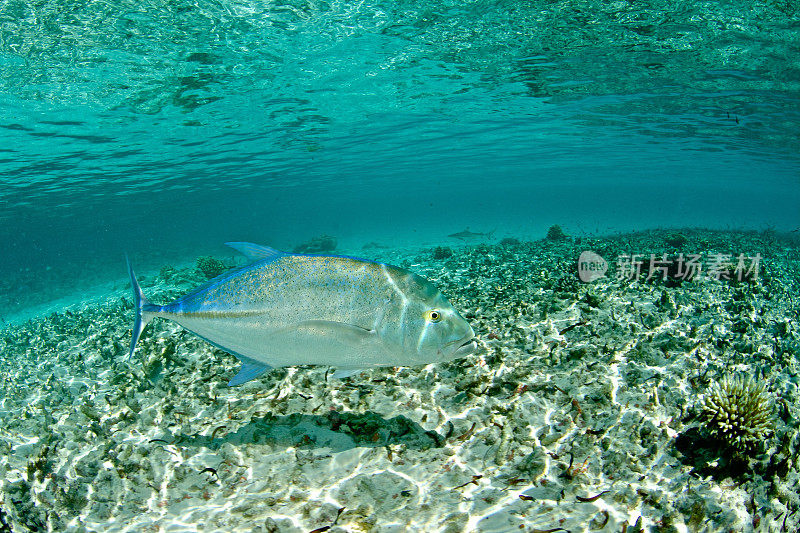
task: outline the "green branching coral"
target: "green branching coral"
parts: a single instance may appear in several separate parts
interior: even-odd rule
[[[750,377],[737,376],[732,378],[727,377],[711,386],[709,392],[705,394],[700,403],[702,409],[701,418],[706,422],[708,431],[717,439],[736,450],[744,452],[753,450],[773,430],[772,405],[765,391],[765,383],[753,381]]]

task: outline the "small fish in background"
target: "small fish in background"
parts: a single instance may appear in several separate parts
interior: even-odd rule
[[[336,367],[335,377],[346,377],[368,368],[384,366],[411,366],[453,360],[473,353],[477,346],[473,329],[433,284],[418,275],[394,266],[346,256],[291,254],[251,243],[233,242],[226,244],[247,256],[253,263],[219,276],[184,297],[165,305],[152,304],[144,297],[129,261],[128,267],[134,294],[136,314],[129,356],[133,355],[138,338],[148,322],[156,316],[172,320],[214,345],[236,356],[243,363],[240,372],[228,383],[235,386],[254,379],[270,368],[301,365],[325,365]]]
[[[486,233],[474,232],[470,231],[468,227],[465,230],[455,233],[448,235],[448,237],[453,238],[459,239],[465,241],[470,240],[474,240],[483,238],[490,239],[495,230]]]

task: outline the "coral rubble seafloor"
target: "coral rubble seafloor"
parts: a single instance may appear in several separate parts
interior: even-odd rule
[[[203,529],[207,531],[358,531],[415,529],[422,531],[623,530],[685,527],[690,531],[796,530],[800,521],[798,346],[799,243],[774,233],[685,230],[679,233],[656,231],[604,238],[572,237],[457,247],[450,256],[431,249],[373,249],[377,259],[404,266],[434,281],[474,326],[482,347],[470,358],[425,367],[376,369],[339,381],[324,367],[276,369],[238,388],[225,386],[238,367],[236,359],[169,322],[157,319],[144,333],[134,360],[126,360],[132,316],[131,297],[122,284],[106,301],[0,329],[0,530],[145,531]],[[672,270],[642,264],[639,280],[614,275],[621,256],[665,253],[730,254],[733,266],[739,253],[760,258],[758,275],[720,280],[700,275],[684,280]],[[708,410],[729,409],[735,400],[711,401],[736,380],[745,375],[767,407],[754,417],[759,437],[739,447]],[[140,281],[153,302],[166,302],[202,283],[206,276],[194,269],[163,268],[160,274],[144,272]],[[585,285],[576,276],[577,256],[588,249],[607,259],[611,268],[605,277]]]

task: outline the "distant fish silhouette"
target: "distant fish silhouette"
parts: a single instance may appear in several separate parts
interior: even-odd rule
[[[448,237],[453,238],[459,239],[464,241],[482,238],[491,238],[491,237],[495,230],[486,233],[474,232],[470,231],[468,227],[465,230],[455,233],[448,235]]]

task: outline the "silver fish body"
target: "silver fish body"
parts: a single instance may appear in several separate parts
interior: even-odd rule
[[[163,306],[151,304],[142,294],[132,270],[130,272],[138,311],[131,346],[132,355],[140,332],[151,318],[160,317],[171,320],[242,360],[242,369],[229,384],[235,385],[253,379],[269,368],[300,365],[326,365],[336,367],[341,377],[373,366],[409,366],[449,360],[465,356],[476,351],[474,331],[442,294],[429,281],[404,269],[376,262],[341,256],[286,254],[270,248],[248,243],[227,243],[254,260],[251,264],[220,276],[182,298]]]

